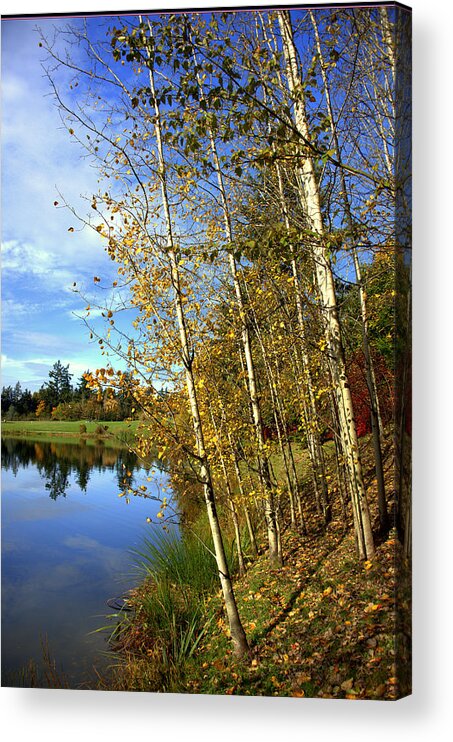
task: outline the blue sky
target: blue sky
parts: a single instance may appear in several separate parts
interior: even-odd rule
[[[68,19],[32,19],[2,21],[2,367],[2,386],[13,385],[19,380],[23,386],[35,391],[48,379],[48,372],[57,359],[69,365],[75,381],[87,370],[106,365],[106,358],[100,355],[97,342],[89,340],[90,330],[75,314],[83,314],[86,303],[72,289],[74,281],[88,295],[94,291],[93,276],[102,276],[102,284],[108,287],[117,276],[115,267],[105,254],[102,238],[90,229],[82,230],[68,209],[54,207],[54,201],[69,203],[80,216],[90,215],[91,196],[99,190],[98,173],[82,155],[81,148],[62,123],[42,67],[45,52],[39,45],[38,25],[46,38],[51,38],[54,26],[66,27]],[[104,38],[106,17],[89,19],[90,34]],[[80,90],[70,92],[66,77],[64,92],[73,104]],[[91,312],[90,322],[98,329],[102,320]],[[126,311],[116,323],[117,328],[130,317]],[[124,365],[113,357],[112,364],[117,368]],[[111,17],[108,22],[114,25],[117,18]],[[109,290],[103,294],[109,299]]]
[[[57,359],[69,364],[75,380],[88,368],[93,369],[102,364],[96,344],[89,344],[89,330],[73,313],[82,311],[86,303],[70,289],[74,281],[91,289],[94,275],[113,276],[114,267],[104,252],[101,240],[92,230],[81,230],[67,209],[54,207],[54,200],[61,200],[58,191],[82,214],[87,214],[90,205],[81,196],[89,196],[97,190],[97,173],[81,156],[79,148],[62,125],[41,66],[43,51],[38,45],[37,23],[47,32],[57,23],[67,24],[66,20],[27,19],[18,21],[2,19],[2,385],[14,384],[18,379],[24,387],[37,390],[48,377],[48,371]],[[67,232],[74,225],[75,232]]]

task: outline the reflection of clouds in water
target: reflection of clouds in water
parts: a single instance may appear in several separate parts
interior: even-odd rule
[[[131,549],[142,547],[144,535],[151,536],[145,521],[147,516],[154,517],[160,506],[156,501],[134,497],[126,507],[125,498],[118,498],[119,480],[124,470],[133,472],[136,484],[163,485],[166,475],[156,470],[152,484],[145,478],[152,473],[139,469],[136,459],[123,450],[86,449],[87,447],[39,443],[39,447],[27,441],[11,441],[2,452],[3,564],[3,624],[2,661],[4,666],[21,667],[31,656],[40,659],[39,636],[47,635],[54,655],[78,678],[99,651],[104,649],[105,636],[87,634],[106,624],[106,618],[112,611],[107,605],[108,599],[122,594],[139,580]],[[60,471],[69,486],[66,496],[50,497],[45,485]],[[85,493],[80,487],[79,478],[90,473]]]
[[[70,564],[66,562],[44,570],[40,573],[38,582],[40,591],[60,591],[68,587],[72,588],[86,579],[82,565],[76,563]]]
[[[7,489],[8,493],[14,494],[15,496],[22,497],[27,497],[34,494],[38,495],[42,495],[42,484],[40,480],[37,484],[28,483],[27,481],[24,485],[23,477],[19,480],[10,477],[2,472],[2,489]],[[34,477],[34,478],[36,482],[36,477]]]
[[[68,537],[63,541],[64,545],[70,548],[81,549],[89,549],[98,548],[102,545],[98,541],[82,534],[77,535]]]
[[[22,499],[16,502],[9,500],[8,507],[8,522],[36,521],[63,518],[85,511],[90,510],[92,506],[87,502],[65,501],[65,508],[59,508],[53,500],[49,496],[41,497],[28,501]]]
[[[71,551],[66,561],[54,565],[47,559],[37,564],[27,566],[27,577],[21,576],[20,583],[15,580],[4,584],[2,600],[4,613],[8,615],[10,621],[16,613],[18,618],[36,612],[48,611],[49,605],[53,605],[52,613],[56,614],[66,611],[68,606],[72,604],[78,592],[82,592],[83,603],[89,603],[93,599],[103,601],[103,584],[105,584],[105,598],[111,587],[112,577],[120,576],[124,563],[124,550],[104,546],[95,540],[75,537],[66,540],[65,545],[72,549],[88,549],[88,553],[76,555]]]
[[[88,632],[96,630],[100,624],[100,616],[105,616],[108,611],[106,601],[112,594],[112,577],[109,570],[115,573],[121,563],[121,554],[114,554],[115,549],[106,549],[99,544],[101,554],[97,556],[97,551],[93,546],[88,555],[78,556],[73,550],[66,552],[70,555],[65,563],[53,564],[47,559],[33,565],[27,564],[27,577],[5,583],[2,596],[2,608],[4,627],[2,634],[2,653],[5,666],[20,667],[32,657],[40,664],[42,660],[40,640],[43,636],[49,640],[51,653],[66,670],[73,670],[77,676],[89,670],[96,654],[104,649],[105,638],[99,635],[89,636]],[[100,567],[98,559],[106,559],[108,563]]]
[[[124,573],[125,561],[125,548],[107,546],[96,540],[82,534],[67,537],[63,542],[66,547],[77,550],[83,550],[84,555],[77,558],[77,563],[83,563],[87,567],[94,562],[96,570],[98,574],[103,571],[110,575],[118,575]]]

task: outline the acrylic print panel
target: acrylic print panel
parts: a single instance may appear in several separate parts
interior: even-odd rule
[[[411,292],[410,288],[411,166],[411,9],[397,3],[335,5],[108,13],[2,18],[3,166],[2,613],[2,685],[12,687],[91,689],[205,694],[395,700],[411,693],[411,503],[410,496]]]

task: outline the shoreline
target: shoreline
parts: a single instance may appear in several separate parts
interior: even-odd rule
[[[2,422],[1,429],[1,439],[13,439],[56,443],[91,444],[98,442],[111,447],[128,447],[134,439],[139,421],[128,422],[116,421],[111,422],[103,421],[94,421],[86,422],[82,420],[78,421],[48,421],[12,421]],[[106,427],[101,434],[95,431],[99,426]],[[84,424],[88,429],[82,433],[79,428]]]

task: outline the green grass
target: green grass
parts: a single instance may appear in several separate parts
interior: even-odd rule
[[[95,439],[100,437],[113,442],[119,439],[130,439],[135,436],[140,421],[87,421],[83,420],[74,421],[32,420],[30,421],[8,421],[2,422],[1,433],[3,437],[26,437],[32,439],[37,438],[44,442],[65,441],[89,437]],[[104,435],[98,436],[95,431],[100,426],[108,426]],[[81,423],[85,425],[87,432],[83,436],[80,432]]]
[[[123,614],[109,639],[121,654],[119,672],[114,672],[109,682],[109,689],[177,692],[181,686],[186,664],[193,655],[213,618],[206,609],[206,599],[217,583],[216,563],[210,551],[202,543],[208,538],[201,530],[197,538],[192,532],[182,536],[161,532],[153,540],[145,539],[140,549],[132,551],[141,580],[140,586],[132,592],[130,601],[135,612]]]
[[[192,591],[199,596],[203,595],[210,591],[217,582],[217,572],[215,558],[211,553],[213,549],[210,537],[205,534],[199,537],[189,533],[182,538],[176,535],[162,533],[158,538],[152,541],[145,537],[142,548],[134,551],[135,560],[142,574],[184,586],[190,585]]]
[[[33,420],[29,421],[8,421],[2,422],[2,433],[9,432],[39,433],[44,432],[69,433],[79,433],[79,426],[83,423],[86,425],[88,433],[94,433],[97,425],[108,425],[109,431],[114,432],[121,430],[136,430],[140,421],[87,421],[83,420],[77,421],[34,420]]]
[[[130,601],[134,609],[134,613],[123,613],[110,639],[118,653],[119,663],[109,679],[106,687],[117,690],[135,690],[155,692],[181,692],[187,689],[186,669],[219,614],[210,607],[213,596],[218,596],[218,575],[211,537],[205,520],[202,516],[193,527],[182,534],[160,532],[151,539],[145,539],[140,549],[132,551],[141,582],[138,587],[132,591]],[[229,566],[232,573],[237,567],[237,558],[233,538],[225,537],[225,544]]]

